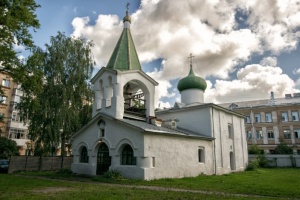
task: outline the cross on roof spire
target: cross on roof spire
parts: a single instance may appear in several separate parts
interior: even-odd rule
[[[190,62],[190,66],[192,69],[192,63],[193,65],[192,61],[193,57],[196,57],[191,54],[193,53],[190,53],[190,56],[188,58]]]
[[[130,3],[128,1],[125,7],[127,8],[127,12],[128,12]]]

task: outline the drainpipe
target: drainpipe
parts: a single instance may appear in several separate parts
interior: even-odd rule
[[[216,152],[215,139],[213,141],[213,146],[214,150],[213,155],[214,169],[214,175],[216,175],[216,167],[217,169],[216,162]],[[212,129],[213,137],[215,138],[214,124],[214,109],[212,106]]]

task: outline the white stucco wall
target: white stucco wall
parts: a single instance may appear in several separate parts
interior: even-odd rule
[[[193,108],[177,111],[173,111],[171,110],[167,112],[157,112],[156,115],[157,118],[165,120],[172,119],[176,119],[180,120],[177,123],[177,127],[197,133],[199,133],[206,136],[212,136],[210,113],[210,108],[208,107],[204,107],[200,108],[196,108],[198,109]]]
[[[185,89],[187,90],[183,90],[180,94],[181,94],[181,102],[187,104],[189,104],[197,102],[204,103],[204,92],[202,90],[198,89]]]
[[[143,153],[143,137],[141,133],[137,130],[129,127],[110,119],[101,117],[101,119],[105,121],[106,124],[105,129],[105,137],[100,137],[99,129],[97,124],[100,118],[94,121],[89,127],[75,137],[72,142],[73,151],[74,157],[74,161],[72,165],[72,171],[75,173],[92,175],[96,175],[97,161],[97,153],[99,147],[102,141],[108,146],[111,158],[112,164],[111,169],[115,169],[121,172],[125,177],[132,178],[139,178],[143,177],[143,170],[137,166],[126,166],[120,165],[120,154],[122,150],[123,145],[128,144],[133,148],[134,154],[137,158],[137,163],[140,163],[139,158]],[[89,158],[89,163],[79,163],[80,154],[79,150],[82,145],[87,146]],[[132,170],[136,172],[133,175]]]
[[[148,165],[145,169],[145,179],[150,180],[150,179],[169,178],[191,177],[196,176],[200,174],[213,174],[213,162],[212,141],[207,141],[193,138],[181,137],[170,136],[154,134],[145,134],[145,157],[149,160]],[[198,151],[199,147],[203,148],[205,152],[205,163],[199,163],[198,158]]]
[[[244,118],[224,111],[220,109],[212,108],[214,107],[196,107],[187,109],[183,109],[176,111],[159,112],[155,115],[159,118],[164,119],[178,119],[177,126],[184,129],[216,138],[213,142],[215,146],[213,153],[214,153],[216,162],[215,163],[216,173],[219,174],[229,173],[232,171],[241,171],[245,169],[246,165],[248,162],[248,154],[246,136],[244,125]],[[232,138],[229,137],[228,126],[229,124],[232,125],[232,131],[233,133]],[[233,154],[233,166],[231,166],[230,152],[234,153]]]
[[[99,76],[97,77],[93,81],[95,93],[95,99],[93,107],[93,116],[100,112],[100,113],[104,113],[114,118],[121,119],[123,118],[124,110],[124,105],[123,88],[125,84],[131,81],[138,83],[144,94],[146,102],[145,106],[146,110],[146,116],[154,116],[154,106],[155,88],[156,84],[154,80],[153,80],[142,72],[137,70],[131,71],[113,71],[109,70],[101,69],[102,70]]]

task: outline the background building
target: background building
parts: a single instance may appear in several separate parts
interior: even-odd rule
[[[279,98],[275,99],[273,93],[271,93],[271,99],[250,101],[221,104],[221,106],[225,107],[245,115],[245,126],[248,145],[256,144],[267,153],[275,153],[274,150],[279,143],[283,142],[287,144],[292,147],[295,154],[300,154],[300,123],[299,119],[300,107],[300,93],[288,94],[285,95],[285,98]]]
[[[0,115],[2,120],[0,122],[1,136],[9,138],[16,141],[19,151],[20,155],[24,155],[28,153],[27,149],[30,149],[31,142],[28,133],[28,128],[20,119],[19,113],[16,109],[16,104],[20,102],[21,97],[23,96],[23,92],[20,89],[20,84],[13,82],[12,78],[6,73],[2,72],[0,74],[1,88],[3,92],[0,97]]]

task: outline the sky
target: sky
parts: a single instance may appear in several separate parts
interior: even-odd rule
[[[132,19],[131,32],[143,70],[160,84],[156,89],[155,107],[172,107],[175,102],[180,102],[180,95],[177,89],[177,84],[179,80],[187,75],[189,71],[188,57],[191,53],[195,56],[193,62],[194,72],[206,80],[208,86],[204,94],[206,103],[223,103],[270,98],[270,91],[274,92],[275,98],[283,98],[285,94],[290,94],[300,92],[300,0],[187,0],[88,0],[84,1],[80,0],[35,0],[42,6],[35,11],[42,27],[32,34],[36,45],[42,47],[49,42],[51,36],[56,36],[58,31],[63,32],[68,36],[83,37],[93,41],[95,45],[92,50],[97,65],[95,71],[106,65],[109,59],[123,28],[123,20],[126,10],[126,3],[130,2],[129,11]]]

